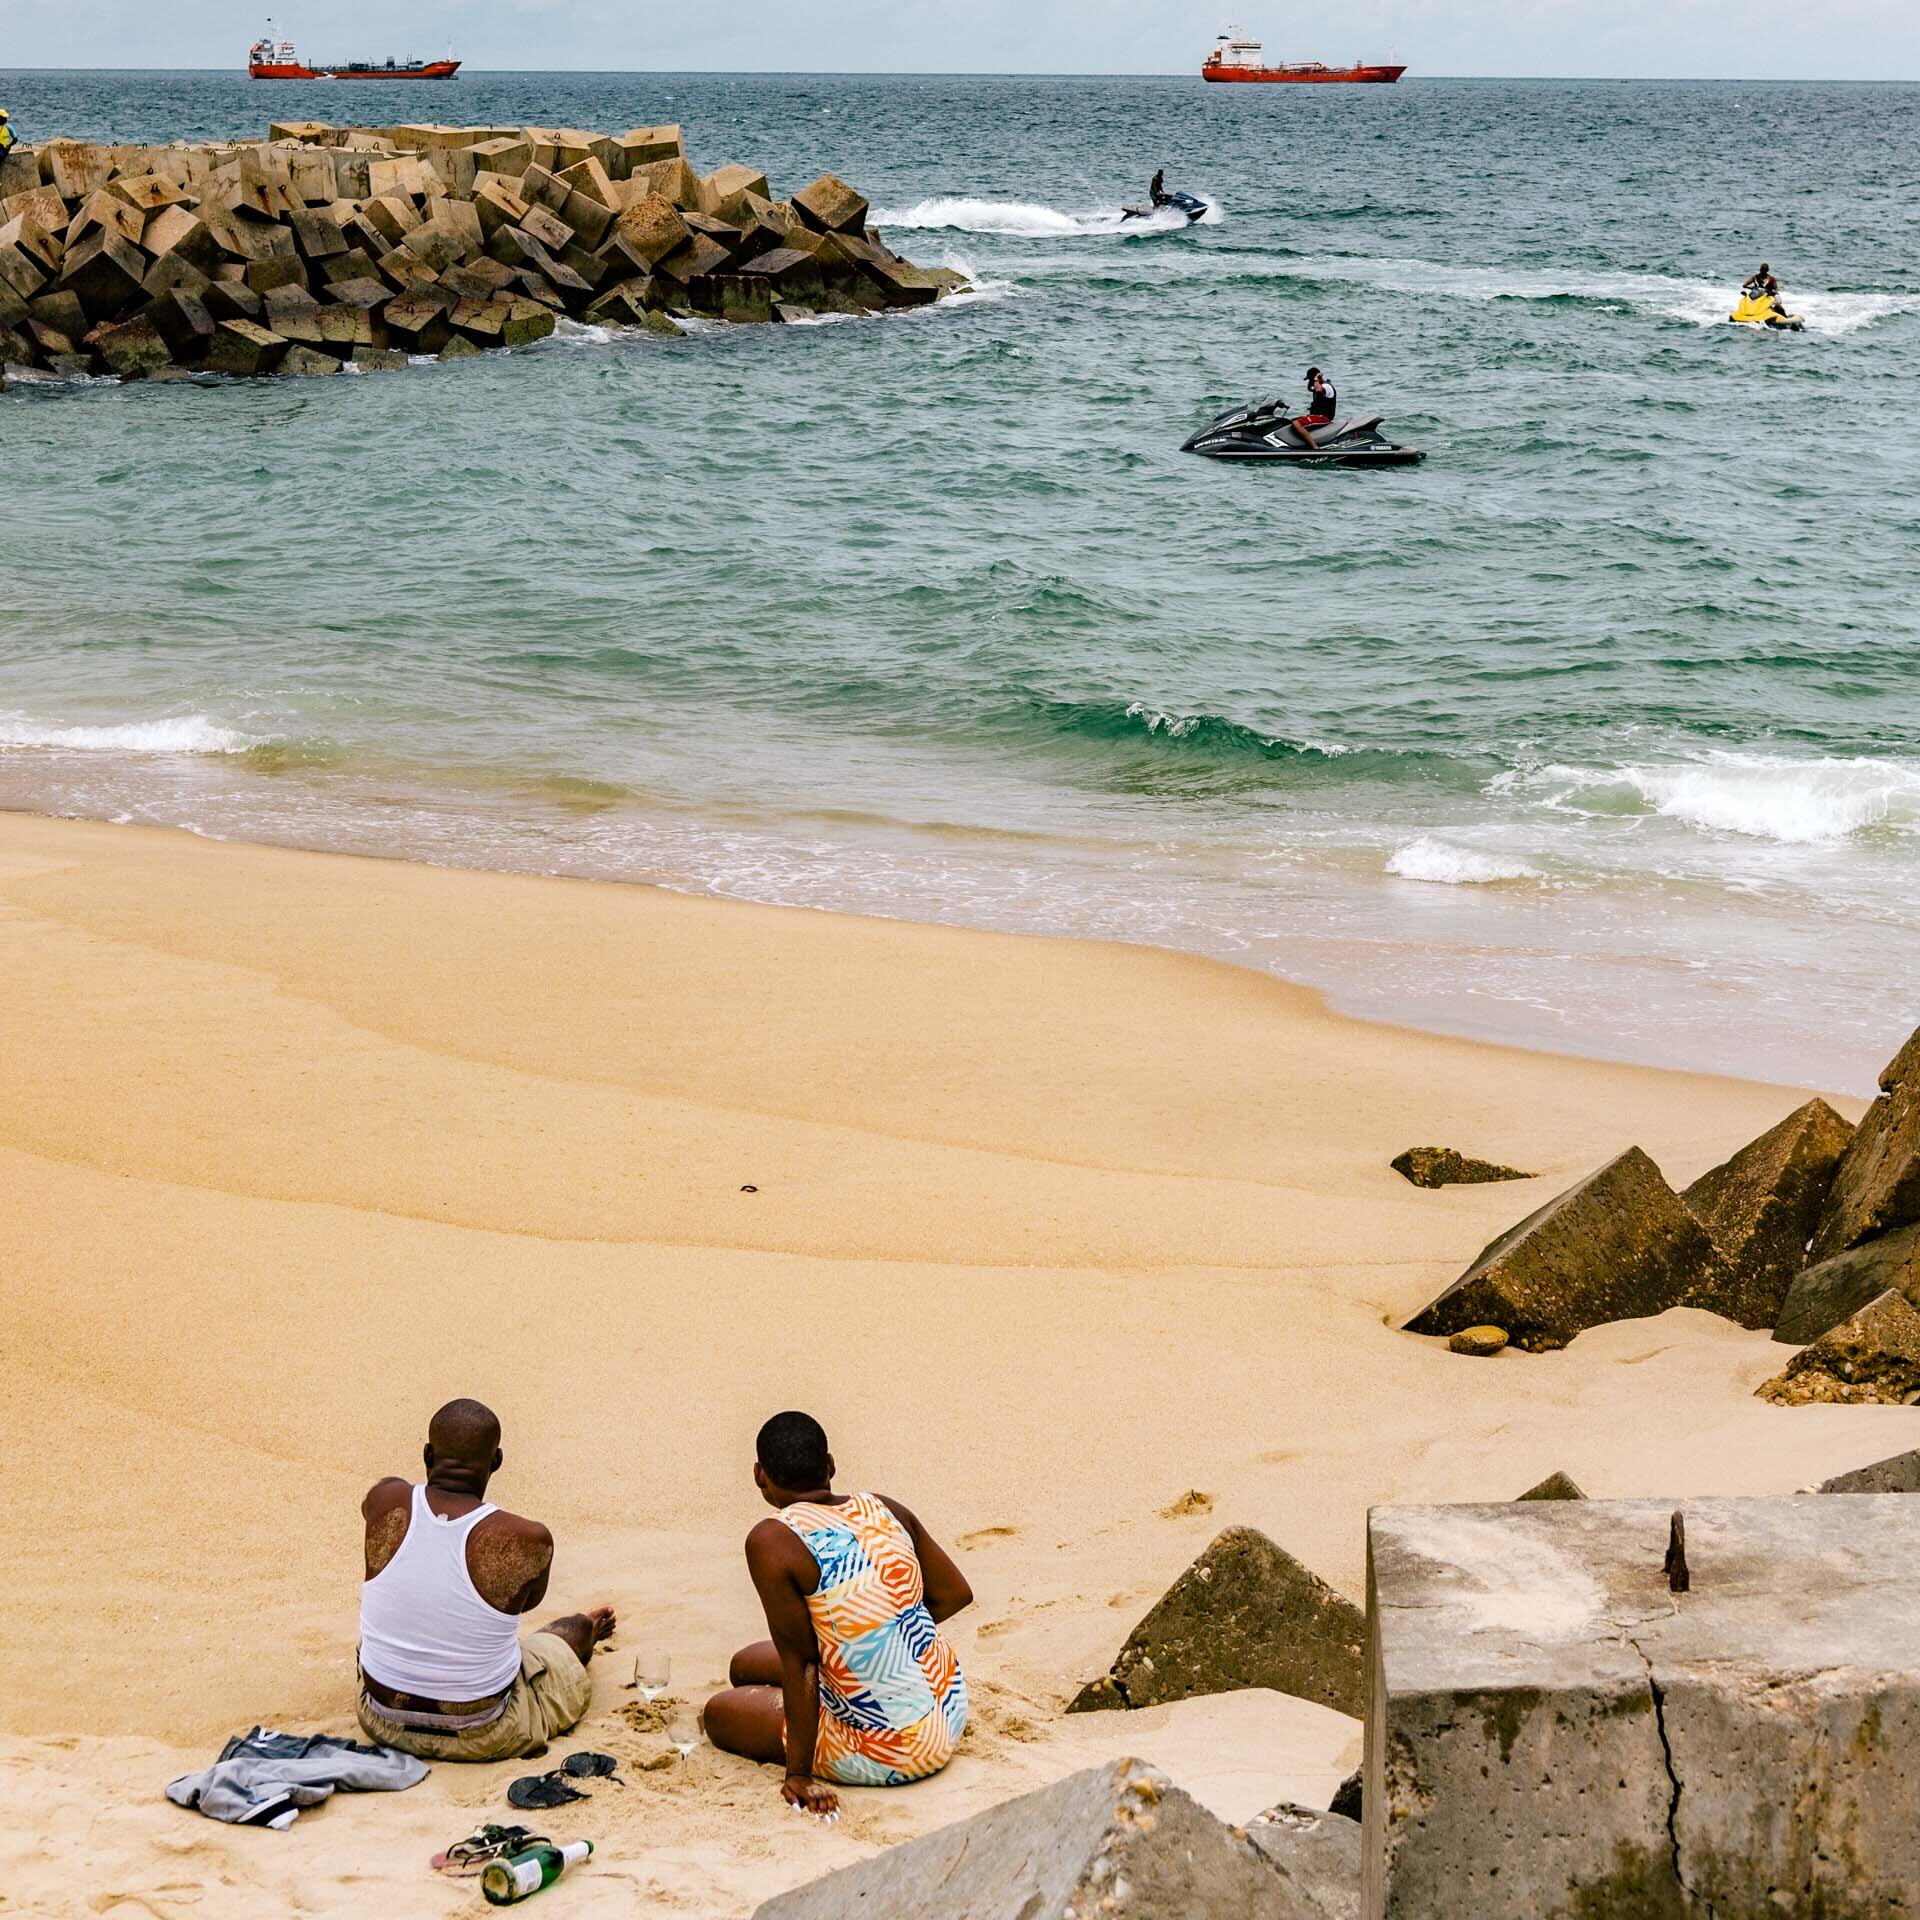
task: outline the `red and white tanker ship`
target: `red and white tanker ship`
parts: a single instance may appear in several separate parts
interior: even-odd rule
[[[1406,69],[1400,64],[1356,64],[1345,67],[1332,67],[1319,62],[1263,64],[1261,42],[1247,38],[1241,28],[1235,26],[1220,35],[1200,70],[1204,80],[1211,82],[1358,84],[1389,84],[1397,81]]]
[[[299,59],[291,39],[275,40],[273,24],[269,19],[267,33],[248,50],[248,72],[251,79],[298,80],[329,78],[360,80],[383,79],[450,79],[457,71],[462,62],[454,57],[428,61],[400,61],[390,57],[383,62],[357,61],[333,65],[310,65]]]

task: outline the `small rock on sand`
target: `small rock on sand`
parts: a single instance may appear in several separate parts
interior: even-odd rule
[[[1489,1357],[1503,1351],[1509,1344],[1509,1336],[1505,1329],[1490,1325],[1478,1325],[1462,1329],[1451,1336],[1448,1343],[1449,1351],[1479,1357]]]
[[[1471,1157],[1449,1147],[1416,1147],[1405,1150],[1390,1162],[1391,1168],[1417,1187],[1433,1189],[1455,1184],[1473,1184],[1528,1179],[1536,1176],[1503,1165]]]

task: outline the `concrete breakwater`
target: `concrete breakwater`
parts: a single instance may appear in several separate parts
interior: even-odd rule
[[[347,361],[369,370],[529,343],[553,331],[557,316],[672,333],[688,315],[747,324],[926,305],[966,284],[953,269],[922,269],[890,251],[866,229],[867,201],[830,172],[786,200],[774,200],[765,174],[740,164],[697,173],[678,125],[638,128],[618,136],[543,127],[341,127],[302,122],[273,124],[265,143],[151,147],[55,140],[0,161],[0,360],[7,382],[111,373],[124,379],[334,373]]]

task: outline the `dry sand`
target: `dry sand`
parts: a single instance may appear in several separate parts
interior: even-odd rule
[[[1140,1713],[1063,1717],[1061,1706],[1221,1523],[1250,1522],[1357,1595],[1370,1502],[1502,1498],[1562,1466],[1595,1495],[1784,1491],[1908,1444],[1903,1409],[1766,1407],[1751,1392],[1784,1356],[1769,1340],[1690,1310],[1595,1331],[1558,1355],[1471,1361],[1392,1330],[1503,1225],[1632,1140],[1684,1181],[1798,1103],[1789,1090],[1503,1050],[1347,1021],[1272,979],[1154,950],[996,936],[694,900],[636,888],[481,875],[198,841],[182,834],[0,817],[1,1501],[13,1650],[0,1707],[0,1913],[63,1915],[449,1914],[479,1908],[477,1890],[430,1874],[429,1854],[503,1806],[512,1767],[439,1770],[407,1795],[336,1799],[284,1834],[224,1828],[165,1804],[160,1789],[251,1723],[350,1731],[361,1494],[374,1477],[415,1466],[427,1411],[455,1393],[483,1396],[504,1415],[507,1461],[493,1492],[556,1531],[553,1610],[609,1599],[623,1620],[577,1740],[624,1756],[633,1778],[548,1821],[602,1849],[566,1889],[566,1912],[743,1916],[766,1894],[1099,1758],[1131,1750],[1160,1762],[1230,1818],[1286,1796],[1323,1800],[1358,1752],[1357,1722],[1265,1692]],[[933,1783],[854,1795],[834,1830],[789,1815],[771,1773],[702,1748],[682,1766],[621,1686],[643,1641],[671,1648],[676,1695],[697,1700],[760,1625],[739,1548],[759,1510],[747,1473],[757,1420],[792,1404],[826,1420],[848,1484],[899,1493],[960,1552],[979,1600],[952,1628],[977,1708],[961,1757]],[[1428,1142],[1539,1169],[1538,1184],[1417,1192],[1387,1169],[1393,1152]]]

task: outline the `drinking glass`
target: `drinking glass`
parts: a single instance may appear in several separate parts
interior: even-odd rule
[[[642,1650],[636,1657],[633,1684],[650,1704],[668,1689],[671,1679],[671,1658],[665,1651],[657,1648]]]
[[[669,1741],[679,1752],[683,1762],[687,1760],[702,1738],[696,1715],[691,1708],[681,1707],[671,1716],[667,1731]]]

